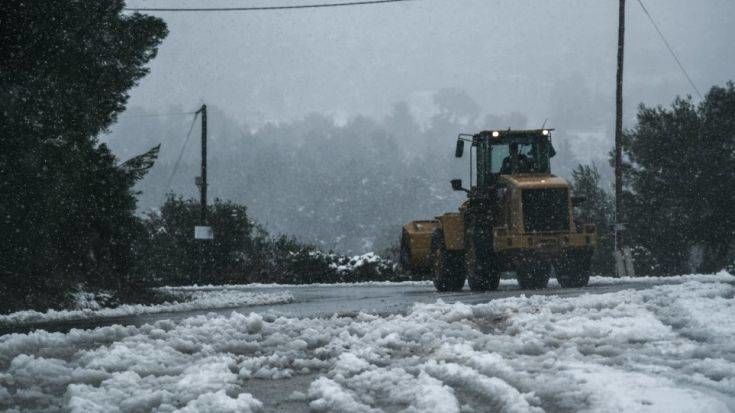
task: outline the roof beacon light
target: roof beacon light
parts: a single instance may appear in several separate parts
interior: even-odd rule
[[[500,135],[499,131],[493,131],[492,133],[492,137],[494,138],[498,138]]]
[[[549,135],[549,130],[543,129],[542,131],[542,135],[547,136]]]

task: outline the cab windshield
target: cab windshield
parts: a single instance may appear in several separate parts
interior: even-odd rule
[[[532,139],[534,140],[504,142],[494,143],[490,145],[490,169],[492,174],[540,173],[549,173],[550,169],[549,164],[549,159],[553,154],[553,149],[549,150],[551,146],[549,142],[541,139]]]

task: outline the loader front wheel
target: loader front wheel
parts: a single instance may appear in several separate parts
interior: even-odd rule
[[[541,289],[546,288],[550,277],[551,266],[548,263],[533,262],[529,263],[522,263],[516,270],[518,283],[521,289]]]
[[[454,291],[459,291],[463,288],[465,280],[463,257],[461,252],[448,251],[445,244],[443,232],[440,228],[432,232],[431,243],[431,258],[433,274],[433,282],[436,289],[441,292]]]
[[[482,291],[495,290],[498,288],[500,279],[500,272],[493,267],[489,253],[489,242],[476,235],[468,244],[465,259],[468,285],[472,291]]]

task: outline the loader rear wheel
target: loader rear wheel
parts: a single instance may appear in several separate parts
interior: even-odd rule
[[[479,236],[473,236],[468,244],[465,259],[465,263],[469,287],[473,291],[482,291],[495,290],[499,287],[500,273],[492,264],[489,249],[489,242]]]
[[[433,282],[436,289],[441,292],[452,291],[459,291],[464,287],[465,278],[463,260],[463,254],[460,252],[447,251],[442,230],[438,229],[432,233],[431,242],[431,258],[433,274]]]
[[[574,288],[583,287],[588,284],[590,276],[591,256],[591,252],[569,252],[563,257],[556,261],[554,265],[557,275],[557,280],[562,287],[569,288]]]
[[[518,283],[521,289],[541,289],[546,288],[550,277],[550,272],[551,266],[546,263],[532,262],[534,263],[522,263],[516,270]]]

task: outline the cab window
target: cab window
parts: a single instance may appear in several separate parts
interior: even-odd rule
[[[491,158],[490,166],[491,164],[490,172],[493,174],[499,174],[503,164],[503,161],[508,157],[510,153],[508,144],[495,144],[491,146],[490,156]]]

